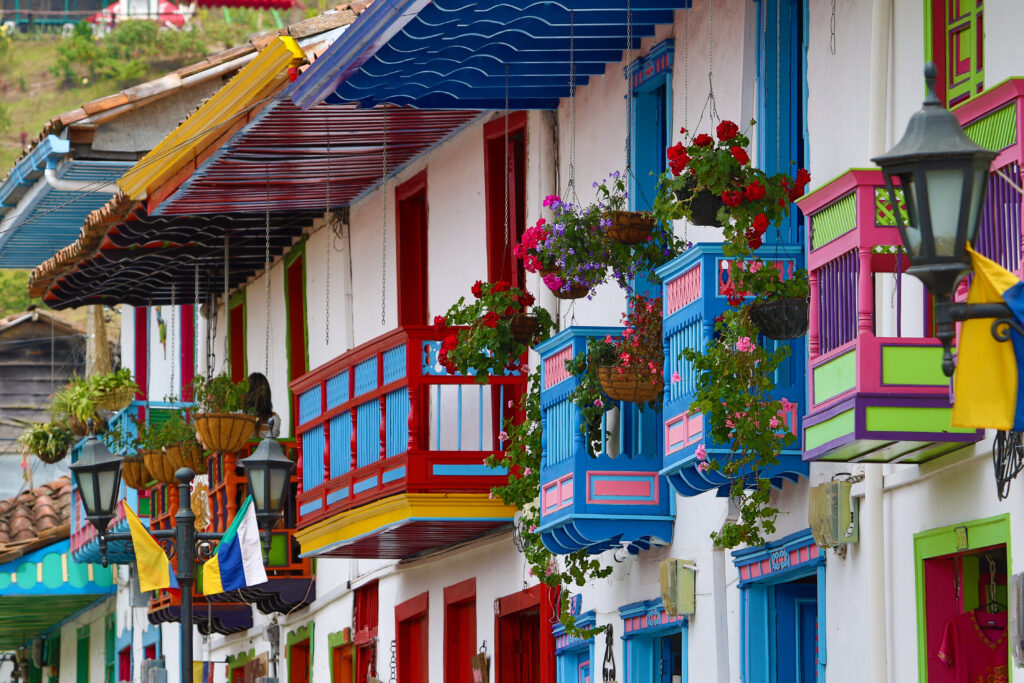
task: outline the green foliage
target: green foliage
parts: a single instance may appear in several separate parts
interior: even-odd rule
[[[247,379],[235,383],[226,372],[208,379],[202,375],[197,375],[192,384],[196,413],[249,413],[250,409],[246,404],[245,398],[249,388]]]
[[[96,375],[88,380],[97,395],[101,395],[124,387],[130,387],[137,392],[139,388],[132,377],[130,368],[122,368],[121,370],[111,373]]]
[[[503,281],[484,283],[478,280],[471,289],[475,299],[469,302],[463,297],[443,316],[435,317],[435,329],[441,333],[448,331],[438,355],[440,364],[452,373],[473,374],[477,383],[485,384],[490,375],[501,375],[519,369],[520,360],[530,347],[548,338],[555,325],[548,311],[538,306],[533,307],[532,314],[536,319],[536,328],[525,342],[515,338],[513,330],[534,303],[534,296]],[[466,326],[456,331],[448,330],[448,326]]]
[[[0,270],[0,317],[24,311],[31,302],[41,306],[40,301],[31,299],[28,294],[28,282],[30,271],[26,270],[10,270]],[[7,107],[0,102],[0,110],[7,111]],[[0,113],[0,119],[4,115]]]
[[[196,441],[196,432],[194,427],[187,418],[184,412],[175,410],[158,428],[156,435],[162,446],[167,445],[190,443]]]
[[[31,425],[18,439],[19,443],[30,452],[50,461],[56,460],[68,451],[75,441],[73,434],[61,421],[51,421],[46,423]]]
[[[519,415],[505,421],[505,449],[488,457],[485,462],[489,467],[508,467],[509,477],[507,485],[492,488],[492,495],[522,512],[518,525],[524,545],[523,555],[531,567],[531,572],[542,583],[555,588],[565,588],[572,585],[583,586],[596,579],[608,577],[613,567],[606,566],[596,557],[583,550],[559,557],[547,549],[536,530],[540,522],[540,515],[536,500],[540,484],[541,442],[539,373],[530,375],[528,387],[518,406]],[[569,609],[568,590],[561,590],[560,619],[570,635],[588,638],[604,629],[577,629]]]
[[[736,261],[730,266],[730,289],[740,292],[747,292],[755,295],[758,302],[784,298],[806,298],[809,294],[809,281],[806,269],[799,269],[789,278],[784,278],[778,266],[780,262],[765,262],[759,259]]]
[[[53,395],[51,403],[51,412],[56,420],[60,420],[73,417],[83,422],[91,418],[97,417],[96,400],[99,394],[87,379],[74,377],[68,384]]]

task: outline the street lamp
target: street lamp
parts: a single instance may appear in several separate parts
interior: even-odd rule
[[[253,454],[241,462],[246,475],[248,491],[252,497],[259,527],[264,531],[263,542],[265,548],[270,549],[270,531],[281,517],[281,512],[290,483],[291,474],[295,464],[286,457],[279,443],[273,436],[277,417],[271,417],[268,426],[268,435],[261,441]]]
[[[935,299],[936,335],[944,345],[943,370],[948,377],[953,375],[952,343],[955,336],[955,322],[973,318],[996,318],[992,334],[1003,341],[1009,338],[1005,331],[1011,311],[1003,304],[978,304],[954,303],[952,297],[959,280],[971,270],[965,244],[975,239],[983,207],[990,166],[997,153],[978,146],[965,135],[955,116],[942,106],[935,93],[936,67],[929,61],[924,70],[927,92],[922,108],[912,116],[903,138],[888,152],[873,159],[882,169],[902,240],[913,265],[906,271],[921,280]],[[898,207],[896,188],[897,179],[905,197],[908,221],[905,225]]]
[[[181,627],[180,670],[182,683],[191,682],[193,649],[192,589],[195,582],[195,562],[212,557],[211,544],[221,540],[221,533],[197,532],[194,527],[195,516],[188,502],[191,496],[191,484],[195,474],[190,468],[180,468],[175,473],[179,490],[179,507],[175,517],[175,528],[149,531],[163,545],[169,545],[177,555],[176,578],[181,592]],[[131,534],[127,532],[108,532],[107,528],[113,517],[119,494],[121,459],[110,452],[93,433],[90,425],[90,434],[83,447],[83,454],[70,468],[80,491],[87,520],[97,529],[103,566],[107,566],[107,546],[109,541],[131,541]],[[276,458],[268,439],[277,447],[277,454],[293,467],[293,463],[283,456],[271,430],[270,435],[260,443],[256,453],[263,451],[266,455],[246,472],[250,475],[263,476],[263,482],[279,483],[283,464]],[[262,506],[256,497],[253,482],[248,485],[256,500],[258,526],[269,530],[280,519],[286,497],[284,488],[273,490],[262,484],[261,493],[270,491],[271,495],[263,495]]]

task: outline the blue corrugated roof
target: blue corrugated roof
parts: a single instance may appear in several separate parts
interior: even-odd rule
[[[34,268],[74,241],[78,237],[85,220],[91,212],[103,206],[111,196],[110,192],[83,191],[77,192],[57,191],[50,187],[42,177],[35,181],[46,185],[19,216],[14,217],[13,223],[0,234],[0,268]],[[71,161],[57,170],[57,176],[63,180],[96,183],[97,187],[115,182],[132,164],[120,162]]]
[[[292,85],[287,94],[304,109],[320,102],[358,102],[367,107],[382,102],[428,108],[504,109],[507,83],[509,109],[553,109],[569,92],[570,64],[575,66],[576,86],[586,85],[589,76],[604,73],[607,64],[620,62],[624,49],[639,49],[640,38],[654,35],[656,25],[673,23],[673,10],[690,8],[690,0],[458,0],[378,0]]]

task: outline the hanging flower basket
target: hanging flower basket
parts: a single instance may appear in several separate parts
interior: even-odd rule
[[[516,313],[510,319],[510,330],[515,341],[521,344],[529,346],[536,336],[539,325],[539,321],[536,316],[523,313]]]
[[[132,386],[122,386],[102,394],[97,397],[95,402],[97,407],[104,410],[115,411],[119,411],[127,407],[134,398],[136,392],[136,388]]]
[[[607,229],[607,234],[614,241],[627,245],[641,243],[647,241],[656,225],[655,219],[648,213],[629,211],[609,211],[606,215],[607,219],[611,221],[611,225]]]
[[[207,471],[207,462],[202,448],[197,442],[193,441],[190,443],[177,443],[166,447],[166,457],[173,463],[176,470],[183,467],[191,469],[197,474],[205,474]]]
[[[35,452],[36,457],[43,462],[49,464],[56,464],[65,458],[67,454],[67,450],[62,451],[46,449],[41,449],[37,452]]]
[[[559,299],[568,300],[580,299],[586,297],[590,291],[588,287],[576,284],[570,284],[569,289],[565,292],[564,287],[554,288],[545,280],[544,280],[550,291]],[[561,269],[556,268],[552,269],[541,269],[542,280],[546,276],[551,275],[562,279]]]
[[[722,227],[722,223],[718,218],[718,211],[725,205],[720,196],[706,189],[696,190],[696,180],[689,178],[684,188],[675,191],[676,199],[681,202],[689,202],[690,214],[690,221],[695,225],[715,227]]]
[[[234,453],[244,447],[253,434],[258,420],[256,416],[240,413],[211,413],[195,415],[194,422],[200,441],[210,451]]]
[[[656,374],[645,374],[634,368],[628,368],[619,373],[620,368],[616,366],[601,366],[597,372],[599,381],[604,392],[613,400],[637,403],[645,403],[656,400],[661,396],[664,390],[664,380],[660,373]]]
[[[75,436],[79,438],[83,438],[88,435],[89,431],[87,421],[81,420],[73,414],[68,417],[68,427]],[[100,434],[106,431],[106,420],[97,414],[93,418],[94,434]]]
[[[146,467],[143,456],[126,456],[122,458],[122,479],[128,487],[141,491],[148,488],[148,484],[153,478]]]
[[[752,304],[749,311],[751,321],[755,323],[764,336],[777,340],[786,340],[800,337],[807,333],[809,324],[809,304],[807,298],[783,298]]]
[[[173,462],[168,458],[162,450],[142,450],[141,453],[144,463],[146,469],[149,473],[158,483],[167,484],[175,484],[176,480],[174,476],[176,469]]]

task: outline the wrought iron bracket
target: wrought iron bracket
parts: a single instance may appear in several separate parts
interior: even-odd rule
[[[948,377],[952,377],[955,366],[952,353],[952,347],[955,336],[955,323],[972,319],[993,319],[991,331],[993,338],[1001,342],[1009,341],[1015,331],[1024,338],[1024,327],[1019,323],[1011,309],[1004,303],[991,303],[971,304],[963,302],[953,302],[949,296],[945,300],[936,301],[934,308],[936,335],[943,345],[943,358],[942,365],[944,374]]]

